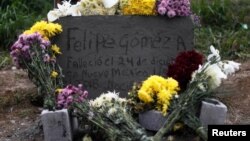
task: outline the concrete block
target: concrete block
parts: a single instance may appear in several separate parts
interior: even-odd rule
[[[43,126],[44,134],[44,140],[47,141],[72,141],[72,137],[70,121],[68,111],[65,109],[61,110],[53,111],[44,110],[41,115],[41,118]]]
[[[200,118],[201,122],[204,127],[207,127],[207,125],[215,125],[224,124],[226,119],[227,113],[227,106],[223,104],[223,103],[218,100],[214,99],[209,99],[205,101],[202,101],[201,111],[200,114]]]
[[[146,129],[153,131],[158,131],[163,125],[167,118],[167,116],[163,116],[161,112],[159,111],[153,110],[149,110],[151,111],[147,111],[139,114],[139,122],[141,125],[142,126]]]

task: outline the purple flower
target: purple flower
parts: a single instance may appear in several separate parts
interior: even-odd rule
[[[173,10],[171,10],[167,12],[168,17],[171,18],[175,16],[176,16],[176,12]]]
[[[21,50],[24,52],[28,51],[30,47],[31,46],[25,45],[24,45]]]
[[[21,34],[16,42],[12,45],[10,54],[13,59],[13,62],[15,62],[15,65],[20,66],[23,68],[24,68],[28,67],[20,64],[27,64],[31,62],[32,58],[40,55],[41,60],[47,59],[49,58],[44,57],[45,51],[46,53],[49,46],[50,46],[50,42],[47,40],[43,39],[41,35],[38,33],[34,33],[32,34],[27,35],[25,34]],[[42,49],[40,50],[36,48],[40,46]],[[34,51],[37,50],[39,50],[38,51]],[[39,53],[37,54],[36,52],[37,52]],[[19,61],[14,61],[17,60]]]
[[[72,103],[73,102],[73,98],[74,97],[71,96],[67,97],[66,102],[68,103]]]
[[[57,105],[59,109],[66,108],[68,108],[71,104],[75,102],[79,103],[84,101],[87,97],[88,93],[85,89],[84,91],[83,88],[82,84],[79,84],[78,87],[76,87],[72,85],[68,85],[63,89],[60,91],[57,97]]]
[[[160,15],[166,15],[171,18],[177,16],[189,16],[191,14],[190,5],[190,1],[188,0],[159,0],[159,2],[157,4],[157,10]]]
[[[166,8],[162,7],[158,8],[158,13],[161,15],[165,15],[166,13]]]
[[[161,1],[161,4],[160,2],[159,7],[167,7],[169,3],[169,1]]]
[[[197,27],[201,27],[201,24],[200,17],[194,13],[191,15],[191,17],[195,26]]]

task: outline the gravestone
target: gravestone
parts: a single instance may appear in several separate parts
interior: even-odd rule
[[[58,61],[62,68],[65,76],[65,84],[75,84],[82,83],[89,92],[89,97],[92,98],[99,96],[101,93],[114,90],[119,93],[123,97],[127,96],[127,92],[131,89],[134,82],[139,82],[154,74],[165,76],[168,65],[176,56],[181,51],[193,49],[193,24],[190,17],[180,17],[169,19],[165,17],[155,16],[83,16],[81,17],[68,17],[60,18],[57,22],[63,26],[63,31],[59,36],[55,37],[54,42],[60,47],[63,54],[59,56]]]

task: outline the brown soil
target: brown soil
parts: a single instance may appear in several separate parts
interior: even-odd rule
[[[236,73],[227,80],[223,82],[223,85],[217,90],[217,94],[220,99],[228,108],[228,114],[227,123],[230,124],[250,124],[250,109],[249,111],[250,103],[250,60],[246,62],[242,63],[240,71]]]
[[[42,108],[36,107],[30,104],[29,99],[33,96],[31,95],[36,95],[36,89],[34,85],[30,82],[27,76],[27,73],[21,70],[7,70],[3,71],[0,71],[0,136],[0,141],[42,141],[43,139],[42,127],[40,121],[40,114]],[[223,82],[222,86],[218,89],[216,93],[220,100],[228,106],[228,115],[227,124],[250,124],[250,112],[249,108],[250,102],[250,60],[242,63],[240,71]]]
[[[36,89],[34,85],[30,82],[27,76],[27,73],[21,70],[7,70],[3,71],[0,71],[0,129],[0,141],[31,141],[35,139],[38,140],[42,138],[39,128],[41,127],[39,121],[39,117],[41,110],[37,107],[30,105],[29,99],[33,97],[31,96],[36,94]]]

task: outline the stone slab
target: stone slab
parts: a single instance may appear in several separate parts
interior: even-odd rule
[[[62,68],[65,76],[65,83],[77,84],[82,83],[89,92],[89,97],[94,98],[100,95],[101,93],[115,90],[119,92],[122,97],[126,97],[134,82],[139,82],[154,74],[165,76],[168,65],[176,56],[181,51],[193,49],[193,24],[190,17],[178,17],[171,19],[159,16],[120,16],[94,16],[66,17],[60,18],[57,22],[63,26],[63,32],[53,40],[61,49],[63,54],[60,56],[58,61]]]

